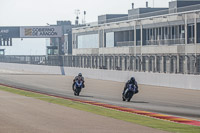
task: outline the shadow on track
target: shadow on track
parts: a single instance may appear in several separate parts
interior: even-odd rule
[[[93,98],[93,96],[81,95],[78,96],[81,97],[88,97]]]
[[[132,103],[148,103],[150,102],[140,101],[129,101]]]

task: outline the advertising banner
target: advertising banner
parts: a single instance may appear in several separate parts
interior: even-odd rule
[[[20,36],[20,28],[18,27],[0,27],[0,38],[19,38]]]
[[[26,27],[20,27],[20,37],[23,38],[47,38],[58,37],[62,37],[62,27],[60,26],[28,26]]]

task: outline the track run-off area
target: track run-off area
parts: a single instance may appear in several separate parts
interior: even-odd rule
[[[73,96],[72,83],[73,77],[67,76],[47,74],[34,73],[30,72],[5,70],[0,70],[0,83],[3,85],[10,86],[16,88],[53,96],[60,97],[66,99],[80,102],[108,108],[147,116],[181,123],[193,125],[200,126],[200,96],[200,91],[196,90],[192,90],[176,88],[172,88],[153,86],[143,85],[139,85],[139,94],[135,95],[130,102],[123,102],[121,98],[121,94],[124,86],[124,82],[117,82],[91,79],[85,78],[86,83],[86,87],[82,91],[79,97]]]

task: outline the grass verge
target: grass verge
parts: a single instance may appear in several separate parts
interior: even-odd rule
[[[89,112],[100,115],[108,117],[129,122],[136,124],[142,125],[144,126],[162,130],[171,132],[180,133],[200,133],[200,127],[190,125],[186,125],[172,122],[156,119],[144,116],[119,111],[96,106],[68,100],[60,98],[53,97],[45,95],[35,93],[26,91],[24,91],[8,87],[0,86],[0,90],[1,90],[24,96],[30,97],[38,99],[51,103],[58,104],[64,106],[69,107],[80,110]]]

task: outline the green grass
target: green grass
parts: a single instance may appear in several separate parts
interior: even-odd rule
[[[89,112],[100,115],[108,117],[129,122],[136,124],[142,125],[144,126],[162,130],[171,132],[180,133],[200,133],[200,127],[189,125],[180,124],[162,120],[152,118],[144,116],[133,114],[125,112],[117,111],[118,110],[109,109],[92,105],[76,102],[60,98],[53,97],[35,93],[30,92],[26,91],[19,90],[7,87],[1,86],[0,85],[0,90],[1,90],[29,97],[31,97],[45,101],[51,103],[58,104],[64,106],[69,107],[80,110]]]

